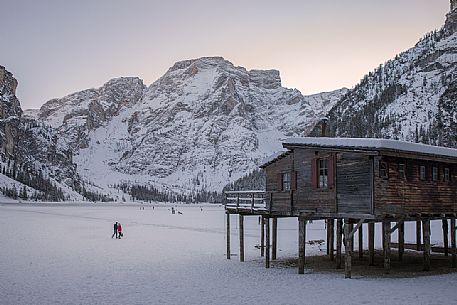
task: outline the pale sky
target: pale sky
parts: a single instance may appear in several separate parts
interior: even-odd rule
[[[0,64],[6,67],[19,81],[17,93],[23,108],[38,108],[47,100],[85,89],[99,87],[112,78],[123,76],[139,76],[148,85],[165,73],[176,61],[207,56],[222,56],[236,65],[252,69],[278,69],[281,73],[283,86],[299,89],[304,95],[354,86],[364,75],[395,55],[411,47],[427,32],[440,28],[449,9],[449,0],[227,0],[161,0],[0,0]]]

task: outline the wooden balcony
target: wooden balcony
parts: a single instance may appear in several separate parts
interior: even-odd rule
[[[252,191],[229,191],[224,193],[224,203],[227,213],[254,215],[263,215],[268,213],[266,206],[266,201],[265,199],[266,195],[265,191],[254,190]]]

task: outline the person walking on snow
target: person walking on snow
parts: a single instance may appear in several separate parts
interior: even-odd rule
[[[118,223],[117,226],[118,233],[118,237],[116,238],[121,239],[122,236],[123,238],[122,227],[120,223]]]
[[[113,239],[115,235],[117,239],[118,237],[118,223],[116,223],[118,222],[114,223],[114,232],[112,236]]]

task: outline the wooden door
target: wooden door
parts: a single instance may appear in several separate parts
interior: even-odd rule
[[[369,156],[358,153],[342,153],[338,155],[336,172],[337,198],[337,212],[340,213],[365,214],[372,214],[373,212],[372,196],[373,178],[373,161]]]

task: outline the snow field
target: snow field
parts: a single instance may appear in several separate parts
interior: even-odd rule
[[[154,207],[146,206],[144,211],[138,205],[120,206],[104,205],[84,206],[45,205],[33,206],[14,204],[0,204],[0,304],[228,304],[457,304],[457,294],[455,287],[456,274],[410,278],[392,278],[358,277],[348,281],[338,273],[325,273],[308,269],[305,275],[298,275],[296,268],[274,262],[269,270],[263,267],[264,263],[255,247],[259,242],[259,227],[257,217],[246,217],[245,222],[246,263],[240,263],[236,255],[230,260],[225,260],[225,215],[222,207],[204,206],[202,212],[198,206],[177,206],[182,215],[172,215],[167,206]],[[278,257],[280,261],[297,257],[297,219],[291,218],[278,220]],[[322,221],[308,225],[307,240],[326,239]],[[238,253],[238,242],[237,217],[232,215],[232,254]],[[119,221],[123,225],[125,238],[121,240],[111,239],[112,227],[114,221]],[[441,222],[432,222],[432,243],[439,243],[441,239]],[[414,242],[414,223],[406,227],[406,242]],[[320,252],[317,246],[307,246],[307,255],[325,253],[325,245]],[[377,235],[377,247],[381,243]]]

